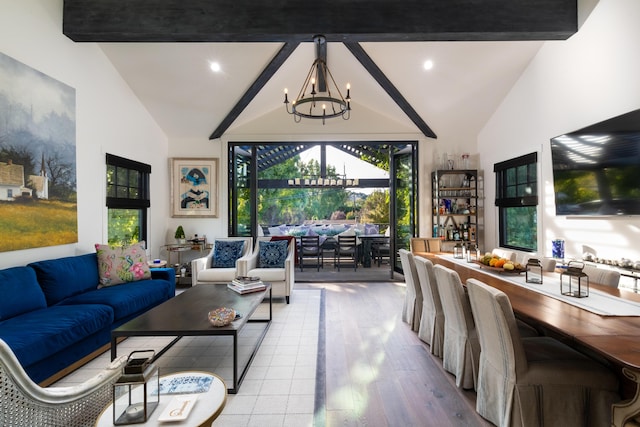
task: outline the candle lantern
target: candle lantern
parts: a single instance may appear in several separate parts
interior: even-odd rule
[[[469,246],[469,248],[467,252],[467,262],[475,262],[480,261],[481,256],[480,251],[480,250],[476,244],[475,246],[472,250]]]
[[[566,271],[562,272],[560,275],[560,279],[561,293],[566,296],[570,296],[579,298],[588,297],[589,295],[589,278],[587,274],[583,272],[584,265],[582,262],[574,261],[570,261],[567,265]]]
[[[541,264],[539,260],[535,258],[530,258],[527,263],[525,272],[526,282],[528,283],[543,284],[543,269]]]
[[[463,248],[461,244],[460,243],[456,243],[453,249],[454,258],[459,259],[463,259],[464,257],[463,252]]]
[[[124,425],[145,423],[159,404],[160,395],[159,390],[159,372],[157,367],[152,361],[156,353],[152,350],[130,352],[127,362],[123,368],[123,373],[113,386],[113,425]],[[149,357],[144,357],[146,353]]]

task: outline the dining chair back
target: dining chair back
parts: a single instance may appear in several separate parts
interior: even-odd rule
[[[434,265],[434,271],[437,285],[440,296],[445,319],[443,353],[443,366],[445,370],[453,374],[456,378],[456,386],[465,389],[474,389],[477,384],[477,376],[480,348],[472,312],[469,301],[457,272],[441,265]]]
[[[402,268],[406,286],[405,299],[402,312],[402,317],[403,321],[409,324],[412,330],[418,332],[422,313],[423,297],[416,268],[413,254],[405,249],[399,249],[398,253],[400,258]]]
[[[346,261],[346,265],[353,265],[354,271],[357,270],[358,260],[358,244],[356,235],[350,236],[337,235],[337,245],[334,254],[334,262],[339,272],[344,260]]]
[[[305,259],[313,260],[313,264],[309,263],[307,265],[316,267],[318,272],[323,265],[324,258],[318,235],[312,236],[309,235],[305,236],[301,236],[299,239],[300,244],[298,253],[299,257],[299,266],[301,271],[304,271]]]
[[[429,260],[420,256],[414,256],[417,273],[423,297],[423,305],[421,319],[418,334],[419,338],[430,345],[430,353],[437,357],[442,358],[444,337],[444,322],[445,320],[435,276],[433,263]]]
[[[588,265],[584,265],[583,271],[589,278],[589,283],[595,283],[603,285],[617,288],[619,284],[620,277],[620,273],[617,271],[605,268],[600,268],[596,266]]]
[[[563,426],[599,426],[610,425],[612,403],[619,400],[617,377],[610,370],[568,346],[550,337],[521,338],[510,301],[505,293],[475,279],[467,279],[467,287],[481,346],[476,404],[477,413],[498,426],[557,425],[560,419]]]

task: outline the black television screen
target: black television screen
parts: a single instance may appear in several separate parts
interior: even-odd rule
[[[640,110],[578,131],[562,135],[551,139],[551,152],[553,167],[553,178],[555,195],[556,215],[640,215]]]

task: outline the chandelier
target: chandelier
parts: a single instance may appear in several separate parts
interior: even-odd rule
[[[313,40],[316,47],[316,57],[296,98],[291,103],[288,99],[288,90],[284,89],[285,95],[284,102],[287,112],[293,115],[295,123],[299,123],[302,118],[321,119],[324,126],[326,119],[340,117],[347,121],[350,117],[350,83],[346,87],[346,99],[336,84],[326,63],[326,38],[321,35],[316,35]],[[332,90],[337,96],[332,95]]]

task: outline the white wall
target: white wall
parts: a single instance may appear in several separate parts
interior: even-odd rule
[[[637,45],[640,38],[640,2],[636,0],[601,0],[578,32],[567,41],[546,42],[535,58],[478,136],[478,145],[485,182],[485,238],[487,251],[498,245],[497,210],[493,205],[495,194],[494,163],[535,151],[539,153],[540,212],[539,219],[539,252],[548,257],[551,253],[551,239],[564,238],[567,256],[581,257],[584,244],[597,250],[597,256],[610,259],[628,258],[640,261],[640,217],[579,219],[555,216],[550,147],[550,138],[640,108],[640,50]]]
[[[62,34],[62,0],[0,0],[0,52],[74,88],[76,92],[76,137],[78,205],[78,226],[79,242],[75,244],[0,253],[0,268],[22,265],[32,261],[93,252],[95,243],[106,242],[105,174],[105,153],[110,153],[152,165],[149,241],[150,255],[155,257],[165,240],[169,211],[168,142],[165,136],[95,43],[75,43]]]

